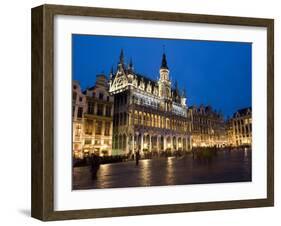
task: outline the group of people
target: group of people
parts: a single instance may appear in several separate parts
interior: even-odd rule
[[[92,180],[96,180],[97,178],[97,174],[100,167],[101,161],[101,157],[100,157],[97,155],[94,154],[90,156],[90,164],[91,170]],[[135,159],[135,163],[137,167],[139,165],[139,161],[141,156],[140,157],[140,152],[138,151],[137,150],[133,158]]]

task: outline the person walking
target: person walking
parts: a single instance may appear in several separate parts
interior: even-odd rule
[[[136,153],[136,166],[138,166],[139,162],[140,154],[138,150]]]
[[[91,166],[92,180],[96,180],[97,178],[97,173],[100,167],[100,157],[96,155],[93,155],[91,158]]]

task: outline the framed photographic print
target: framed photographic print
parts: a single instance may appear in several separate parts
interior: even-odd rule
[[[53,5],[43,5],[32,9],[32,216],[45,221],[54,220],[123,216],[209,210],[273,206],[274,202],[274,45],[274,20],[268,19],[204,15]]]

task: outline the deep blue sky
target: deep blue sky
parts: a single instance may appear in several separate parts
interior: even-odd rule
[[[240,108],[251,106],[252,52],[252,43],[206,41],[142,38],[84,35],[72,35],[72,41],[73,79],[79,81],[82,88],[93,86],[97,74],[104,72],[108,76],[112,66],[116,69],[119,58],[121,48],[123,48],[125,56],[125,60],[128,64],[131,57],[132,58],[135,70],[139,73],[143,74],[153,79],[157,79],[159,75],[159,71],[164,45],[168,64],[170,71],[170,77],[173,82],[177,80],[180,88],[185,87],[187,94],[187,99],[188,105],[210,105],[215,109],[222,112],[225,117],[230,116]]]

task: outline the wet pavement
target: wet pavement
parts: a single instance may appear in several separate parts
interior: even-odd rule
[[[90,167],[75,167],[73,171],[73,189],[114,188],[129,187],[150,186],[177,185],[191,184],[214,183],[239,182],[251,181],[252,176],[251,169],[251,150],[246,151],[242,150],[235,150],[231,151],[219,151],[217,155],[210,162],[194,159],[191,154],[183,157],[174,157],[140,160],[138,166],[132,161],[124,162],[120,163],[106,164],[101,165],[97,175],[97,179],[93,180],[91,176]]]

